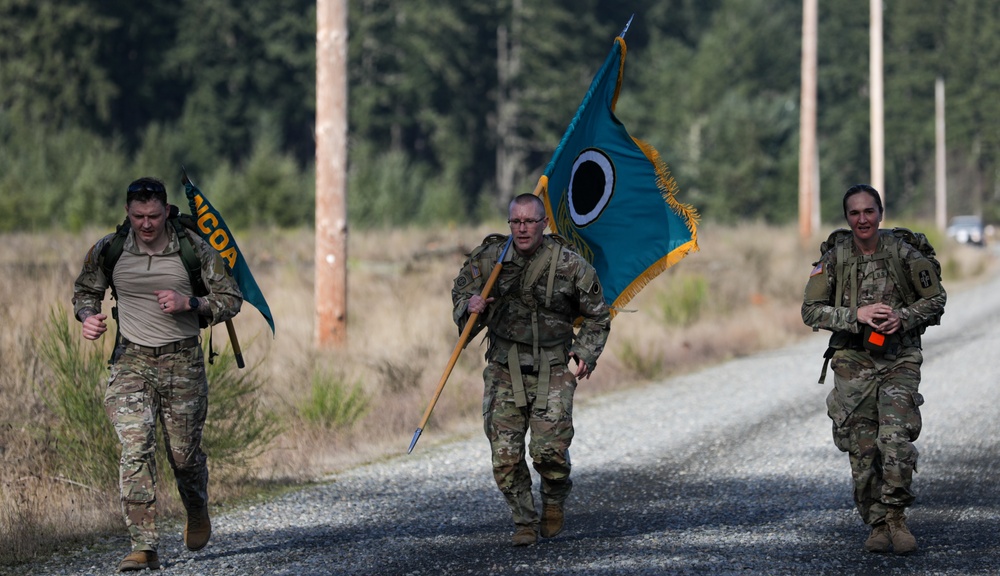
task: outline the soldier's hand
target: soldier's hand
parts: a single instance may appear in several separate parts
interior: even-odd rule
[[[82,323],[82,333],[85,338],[89,340],[97,340],[107,330],[107,326],[105,322],[107,315],[99,313],[88,316]]]
[[[186,300],[176,292],[172,290],[157,290],[153,292],[157,297],[160,309],[163,313],[170,314],[181,311],[184,311],[180,304],[180,303]]]
[[[471,313],[480,314],[485,311],[486,307],[496,299],[491,297],[484,299],[479,295],[472,295],[467,304],[467,310]]]
[[[574,353],[570,351],[569,356],[570,358],[576,361],[577,365],[575,373],[575,377],[578,379],[588,379],[590,375],[590,368],[586,362]]]
[[[901,320],[897,313],[888,305],[881,303],[876,303],[858,308],[857,313],[858,322],[868,325],[876,329],[879,333],[886,334],[891,334],[897,331],[901,326]]]
[[[901,327],[902,321],[898,314],[893,310],[891,310],[883,321],[879,325],[877,329],[878,332],[888,335],[897,332]]]

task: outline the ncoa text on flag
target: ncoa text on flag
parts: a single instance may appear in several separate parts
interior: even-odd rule
[[[217,250],[222,258],[227,262],[242,293],[244,301],[248,302],[258,309],[268,323],[273,335],[275,330],[273,318],[269,307],[246,262],[233,236],[221,215],[210,203],[201,191],[190,180],[185,173],[183,181],[190,210],[196,220],[199,234],[211,246]]]

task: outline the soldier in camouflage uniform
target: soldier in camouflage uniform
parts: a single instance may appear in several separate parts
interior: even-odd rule
[[[494,478],[511,510],[516,529],[511,541],[515,546],[534,545],[540,530],[542,537],[553,537],[563,529],[563,505],[572,487],[569,448],[573,437],[572,404],[578,378],[589,378],[602,351],[610,331],[610,316],[595,270],[586,260],[553,236],[543,235],[547,222],[543,201],[532,194],[521,194],[509,204],[509,221],[513,237],[499,277],[488,299],[479,296],[508,239],[503,235],[492,235],[470,255],[453,285],[454,318],[461,331],[472,313],[481,314],[474,332],[488,328],[483,408],[484,428],[491,445]],[[528,447],[534,467],[541,479],[542,514],[540,521],[533,498],[530,473],[525,460],[525,440],[529,428],[532,433]],[[583,322],[574,336],[574,323],[579,317]],[[572,372],[567,365],[570,359],[577,364]]]
[[[176,476],[179,493],[188,515],[184,544],[194,551],[205,547],[211,534],[207,494],[208,472],[205,454],[200,447],[207,410],[208,385],[200,339],[199,315],[211,325],[234,317],[240,309],[243,295],[217,252],[195,234],[189,234],[201,262],[201,276],[209,294],[193,297],[192,281],[180,257],[180,239],[167,221],[169,209],[165,188],[159,180],[144,178],[132,182],[127,191],[126,211],[131,227],[112,275],[117,295],[117,318],[120,337],[114,353],[104,402],[106,412],[121,441],[120,477],[121,503],[133,550],[118,564],[119,571],[159,568],[159,537],[155,523],[155,435],[157,418],[162,422],[168,460]],[[98,261],[103,248],[116,236],[110,233],[90,248],[74,287],[74,311],[86,339],[97,340],[107,329],[101,303],[110,283]]]
[[[862,518],[872,529],[863,547],[870,552],[889,552],[906,554],[916,550],[916,541],[905,524],[904,510],[914,499],[911,483],[919,454],[913,443],[921,430],[920,406],[924,401],[918,390],[922,358],[920,337],[923,328],[942,314],[947,297],[934,266],[919,250],[896,237],[891,231],[878,231],[884,209],[878,191],[867,185],[857,185],[847,190],[842,204],[851,232],[842,249],[830,248],[815,265],[805,288],[802,317],[807,326],[834,331],[826,356],[835,376],[835,384],[827,399],[828,413],[832,420],[835,446],[849,454],[854,486],[854,500]],[[845,263],[838,262],[838,253],[851,255]],[[914,294],[909,305],[903,295],[908,289]],[[893,265],[894,252],[898,253],[901,267]],[[844,297],[837,302],[838,280]],[[838,278],[838,270],[847,270],[844,278]]]

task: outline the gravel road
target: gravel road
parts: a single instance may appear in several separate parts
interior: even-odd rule
[[[183,547],[178,530],[163,530],[162,569],[174,575],[349,575],[558,574],[562,575],[755,574],[1000,574],[1000,437],[996,420],[1000,405],[998,370],[992,361],[1000,351],[1000,282],[1000,278],[950,297],[942,325],[928,330],[925,341],[923,432],[917,444],[922,454],[914,485],[918,498],[908,521],[921,549],[910,557],[865,554],[860,546],[868,533],[852,507],[848,458],[833,447],[824,402],[829,387],[816,384],[827,337],[822,333],[796,346],[739,359],[692,374],[577,405],[577,435],[573,449],[575,488],[567,507],[567,527],[563,534],[528,548],[511,548],[509,514],[490,476],[488,446],[482,435],[446,445],[434,445],[430,428],[410,456],[404,453],[409,438],[400,438],[401,456],[334,475],[329,481],[256,506],[214,514],[214,538],[204,551],[192,554]],[[20,574],[110,574],[128,546],[121,537],[76,553],[18,569]]]

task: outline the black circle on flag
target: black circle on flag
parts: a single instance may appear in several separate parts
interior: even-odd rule
[[[601,150],[594,148],[587,148],[578,155],[573,165],[567,193],[567,200],[572,220],[577,227],[584,227],[596,221],[609,203],[615,187],[615,169],[610,157]]]

